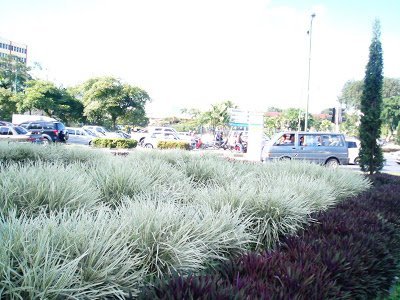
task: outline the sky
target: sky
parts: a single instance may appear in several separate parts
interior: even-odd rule
[[[263,111],[272,106],[282,108],[297,107],[305,110],[308,98],[310,112],[317,113],[326,108],[336,106],[342,87],[347,80],[361,80],[364,76],[372,34],[372,24],[377,17],[381,23],[384,63],[384,77],[400,78],[400,0],[327,0],[323,1],[305,0],[72,0],[0,0],[0,37],[28,45],[28,64],[36,62],[43,68],[35,73],[38,77],[52,81],[65,87],[76,85],[96,76],[113,76],[147,91],[152,99],[146,109],[149,117],[162,117],[179,115],[182,108],[206,110],[213,104],[229,100],[244,110]],[[313,18],[311,35],[306,33],[311,29],[311,16],[314,12],[317,16]],[[310,72],[307,67],[311,57]]]

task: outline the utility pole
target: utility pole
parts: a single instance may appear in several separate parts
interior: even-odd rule
[[[314,12],[311,16],[310,28],[308,32],[310,38],[309,41],[309,54],[308,73],[308,77],[307,94],[306,111],[305,118],[305,122],[304,131],[308,131],[308,123],[309,105],[309,101],[310,91],[309,93],[310,85],[310,81],[311,61],[311,55],[312,35],[312,28],[313,20],[316,15]]]

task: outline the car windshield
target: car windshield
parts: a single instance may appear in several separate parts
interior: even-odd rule
[[[19,134],[26,134],[29,132],[24,128],[19,126],[15,126],[17,127],[14,127],[15,131]]]

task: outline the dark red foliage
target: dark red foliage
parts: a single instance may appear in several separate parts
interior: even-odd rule
[[[312,216],[317,222],[313,223],[296,237],[285,237],[274,251],[262,253],[249,253],[236,260],[223,263],[214,274],[207,276],[194,276],[182,277],[176,276],[165,282],[159,282],[153,287],[146,287],[140,297],[148,299],[301,299],[373,299],[387,292],[399,271],[400,251],[400,179],[387,175],[376,175],[371,177],[374,181],[374,189],[359,196],[349,199],[332,209]]]

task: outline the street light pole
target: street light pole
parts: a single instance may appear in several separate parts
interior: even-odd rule
[[[313,20],[316,15],[314,12],[311,16],[311,19],[310,28],[308,32],[308,33],[310,37],[309,44],[309,54],[308,73],[308,77],[307,96],[306,109],[305,120],[305,124],[304,131],[308,131],[308,121],[309,105],[309,101],[310,91],[309,93],[310,85],[310,76],[311,58],[312,32],[312,28]]]

